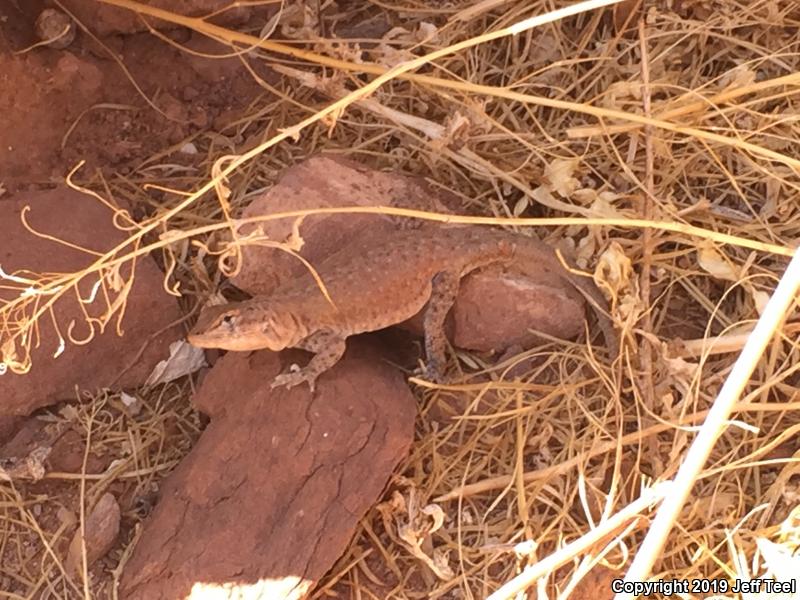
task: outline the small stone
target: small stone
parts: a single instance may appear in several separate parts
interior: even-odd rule
[[[40,40],[47,42],[47,45],[56,49],[63,49],[67,47],[75,40],[76,30],[75,24],[70,17],[62,12],[51,8],[42,11],[36,21],[35,26],[36,33]]]
[[[192,142],[188,142],[182,146],[179,151],[180,153],[190,155],[194,155],[198,154],[197,148]]]
[[[75,533],[69,547],[66,565],[68,570],[73,574],[79,573],[82,567],[84,544],[86,555],[86,562],[90,566],[108,553],[116,541],[120,529],[121,511],[115,497],[110,493],[106,493],[99,500],[86,519],[84,528],[85,532],[85,538],[81,538],[81,531],[80,526]],[[85,540],[85,544],[81,543]]]

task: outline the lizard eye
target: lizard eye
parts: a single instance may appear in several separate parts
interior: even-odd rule
[[[233,325],[235,321],[235,316],[232,314],[226,314],[221,318],[221,323],[229,327],[233,326]]]

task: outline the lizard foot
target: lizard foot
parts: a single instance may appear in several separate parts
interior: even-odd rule
[[[280,374],[275,377],[270,387],[273,389],[280,386],[284,386],[288,389],[290,389],[305,382],[307,382],[312,393],[314,392],[316,376],[309,373],[304,369],[297,369],[290,372]]]
[[[435,363],[430,361],[416,371],[416,374],[432,382],[432,383],[445,384],[449,382],[450,378],[444,375],[441,368]]]

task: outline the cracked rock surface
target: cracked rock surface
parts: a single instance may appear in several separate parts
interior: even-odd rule
[[[300,352],[228,353],[212,368],[195,399],[198,408],[209,415],[212,421],[193,450],[165,482],[158,502],[126,567],[120,588],[122,599],[176,599],[200,592],[204,586],[223,597],[303,598],[341,555],[361,518],[380,496],[395,466],[406,455],[413,438],[416,403],[401,374],[382,359],[368,339],[351,345],[344,359],[320,378],[314,396],[305,387],[270,389],[269,382],[292,362],[304,363],[308,356]]]
[[[119,328],[125,334],[119,337],[116,317],[101,331],[96,322],[90,327],[85,316],[96,319],[106,312],[109,304],[119,300],[123,285],[116,291],[106,280],[102,288],[97,287],[97,277],[86,275],[77,287],[83,303],[78,303],[76,291],[71,288],[55,302],[52,313],[46,312],[39,320],[31,353],[33,364],[29,374],[17,375],[9,371],[0,377],[0,419],[7,422],[10,417],[30,414],[34,410],[61,400],[75,398],[75,387],[92,390],[103,387],[122,388],[140,386],[158,362],[169,356],[168,345],[182,334],[179,326],[173,325],[181,316],[177,302],[164,291],[162,273],[150,257],[137,260],[134,280],[127,294],[124,317]],[[0,201],[0,266],[7,273],[29,278],[31,273],[75,273],[87,268],[97,259],[96,253],[108,252],[126,238],[126,234],[114,226],[113,212],[93,198],[64,187],[49,190],[16,194],[13,198]],[[1,279],[0,301],[17,300],[24,284],[12,285]],[[24,208],[29,206],[24,219],[35,232],[62,240],[70,246],[36,235],[27,230],[21,219]],[[121,282],[130,279],[130,264],[120,268]],[[62,353],[59,341],[69,335],[80,343],[65,342]],[[33,309],[27,308],[25,314],[29,317]],[[47,301],[45,295],[38,306]]]

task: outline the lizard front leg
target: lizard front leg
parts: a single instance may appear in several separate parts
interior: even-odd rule
[[[293,387],[304,382],[308,382],[310,390],[314,392],[316,379],[340,360],[346,350],[345,337],[329,330],[322,330],[311,334],[295,346],[315,354],[307,365],[297,371],[280,374],[273,381],[271,388],[283,385],[289,388]]]
[[[443,271],[436,274],[432,280],[431,293],[424,318],[424,331],[426,354],[426,365],[427,377],[436,382],[441,382],[443,378],[443,371],[446,360],[447,341],[444,327],[447,315],[454,303],[459,289],[460,273]]]

